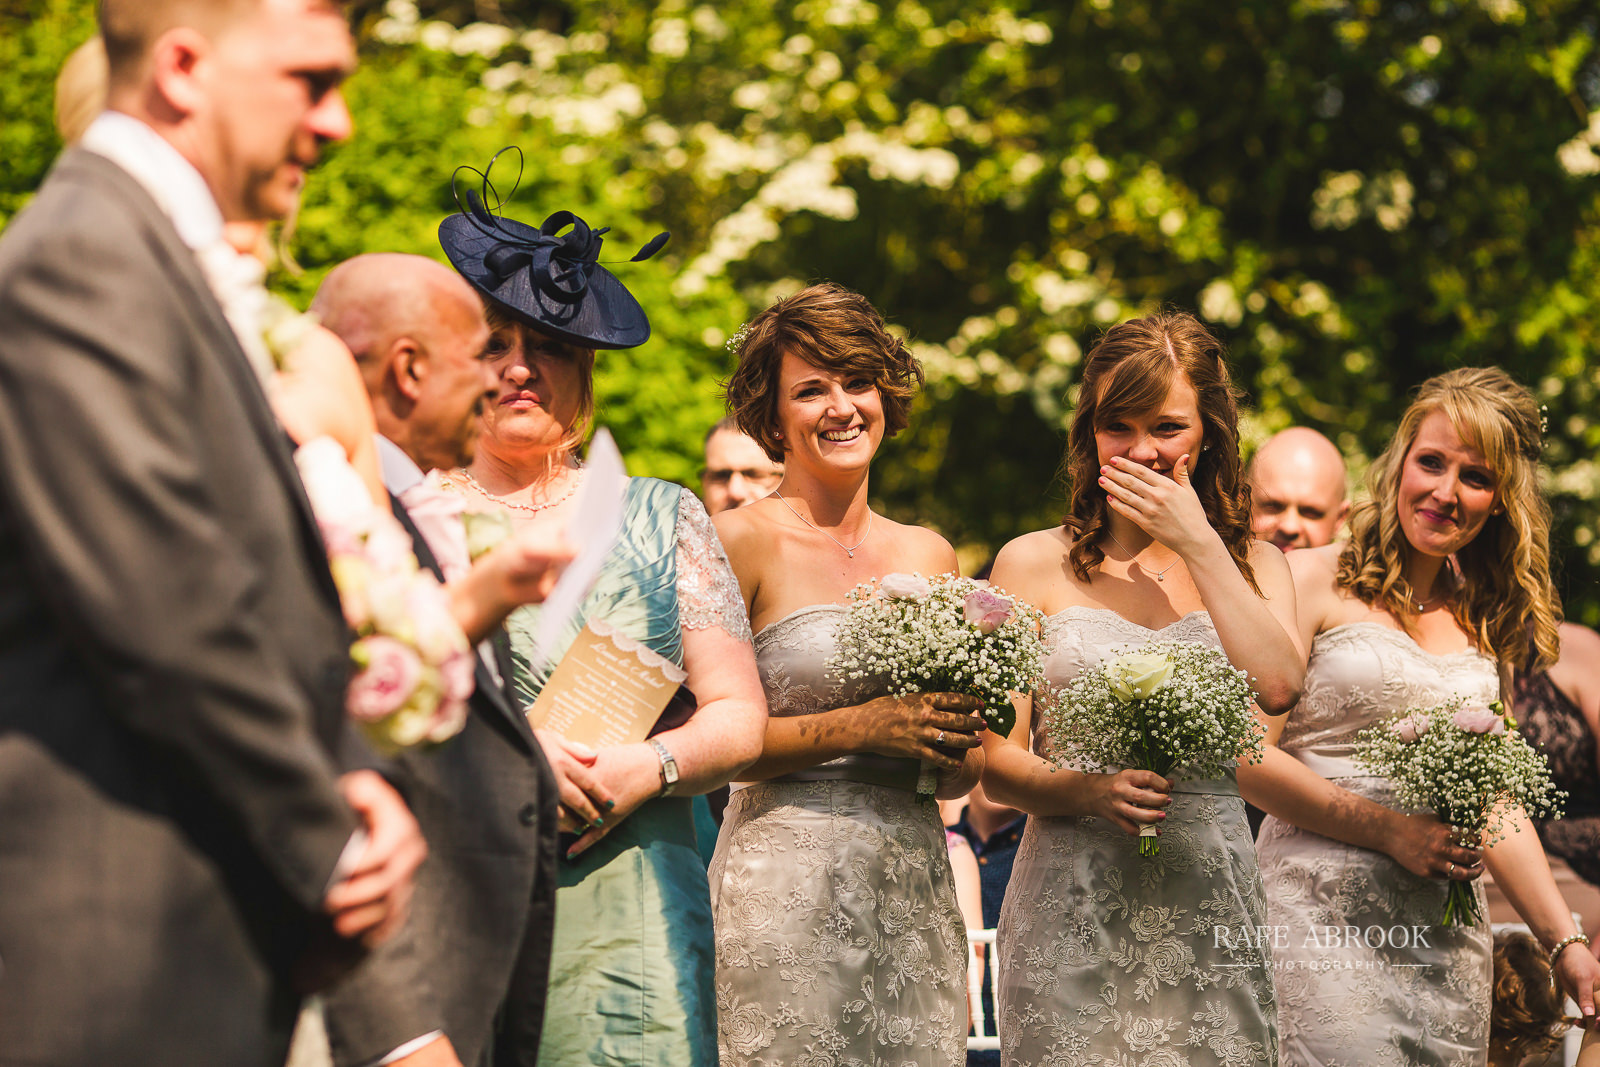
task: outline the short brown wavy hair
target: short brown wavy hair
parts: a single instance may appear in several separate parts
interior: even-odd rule
[[[1404,464],[1424,420],[1435,411],[1444,412],[1462,441],[1481,453],[1495,474],[1498,508],[1475,537],[1455,554],[1455,566],[1462,590],[1451,611],[1482,652],[1520,671],[1543,669],[1558,658],[1561,610],[1549,572],[1550,508],[1539,486],[1538,465],[1542,447],[1541,413],[1533,395],[1500,368],[1458,368],[1425,381],[1403,416],[1391,442],[1366,474],[1370,499],[1352,510],[1349,540],[1340,556],[1337,581],[1367,604],[1387,610],[1410,633],[1414,592],[1403,574],[1412,550],[1400,526],[1398,495]]]
[[[1062,524],[1074,541],[1069,556],[1074,573],[1084,582],[1106,556],[1101,540],[1106,530],[1108,504],[1098,481],[1100,465],[1095,432],[1116,419],[1155,412],[1165,400],[1180,373],[1196,391],[1203,433],[1201,454],[1192,457],[1192,482],[1209,520],[1252,589],[1260,593],[1248,558],[1251,540],[1249,487],[1243,478],[1238,435],[1238,414],[1242,393],[1233,385],[1222,343],[1193,315],[1169,308],[1112,327],[1088,353],[1077,406],[1070,425],[1064,465],[1069,487],[1069,508]]]
[[[778,424],[779,377],[784,354],[792,354],[826,371],[870,377],[879,393],[884,411],[886,437],[907,427],[912,398],[923,382],[922,368],[901,340],[890,333],[882,316],[865,297],[833,282],[815,283],[761,311],[741,332],[736,343],[737,367],[725,386],[725,400],[740,429],[754,439],[776,463],[785,460]]]

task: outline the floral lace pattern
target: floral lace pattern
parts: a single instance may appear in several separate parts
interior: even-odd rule
[[[1286,1061],[1313,1067],[1380,1064],[1390,1067],[1481,1067],[1486,1063],[1490,1004],[1490,933],[1488,927],[1438,927],[1446,897],[1446,882],[1415,876],[1384,854],[1349,846],[1268,816],[1258,843],[1271,927],[1278,932],[1278,991]],[[1371,776],[1350,759],[1356,733],[1378,720],[1412,706],[1433,706],[1455,696],[1486,702],[1497,698],[1498,676],[1494,662],[1472,649],[1444,656],[1427,653],[1399,630],[1365,622],[1336,627],[1318,636],[1312,647],[1304,694],[1285,725],[1281,746],[1345,789],[1392,807],[1392,792],[1386,780]]]
[[[1161,1067],[1277,1064],[1276,1013],[1270,967],[1270,942],[1257,934],[1267,918],[1244,806],[1231,775],[1225,780],[1180,782],[1162,830],[1161,854],[1144,859],[1137,855],[1137,838],[1100,819],[1031,817],[1019,848],[998,932],[1002,1061],[1010,1067]],[[1048,619],[1046,677],[1057,685],[1107,658],[1159,638],[1220,644],[1208,615],[1194,612],[1155,632],[1105,610],[1073,607]]]
[[[909,792],[849,780],[804,782],[775,780],[739,789],[732,795],[709,874],[716,931],[719,1049],[722,1067],[951,1067],[965,1059],[966,944],[963,924],[956,907],[944,831],[934,801]],[[763,629],[755,638],[757,658],[773,715],[805,715],[873,696],[871,681],[844,684],[824,670],[843,608],[819,605],[802,609]]]
[[[703,505],[691,491],[684,490],[680,498],[676,529],[677,545],[676,564],[680,622],[685,629],[720,627],[736,639],[747,642],[751,640],[749,621],[739,585],[710,518]]]

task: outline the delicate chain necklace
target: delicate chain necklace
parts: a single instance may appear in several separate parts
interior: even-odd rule
[[[1181,561],[1181,556],[1159,571],[1155,571],[1147,565],[1137,559],[1134,553],[1130,552],[1115,536],[1107,526],[1105,531],[1115,544],[1130,557],[1130,562],[1136,563],[1142,570],[1153,575],[1158,582],[1164,582],[1164,575]]]
[[[776,497],[798,518],[807,525],[823,534],[845,551],[848,557],[853,559],[855,551],[861,547],[870,534],[873,514],[869,508],[866,528],[860,541],[855,546],[847,546],[800,513],[784,498],[783,494],[775,489],[772,495]]]
[[[1438,604],[1447,603],[1454,593],[1454,589],[1447,589],[1422,600],[1417,600],[1413,592],[1408,592],[1406,597],[1410,610],[1415,614],[1421,615]]]
[[[526,504],[491,493],[479,483],[467,468],[457,468],[457,473],[464,477],[467,483],[484,496],[510,509],[529,514],[537,514],[564,502],[575,493],[582,479],[583,469],[580,464],[566,492],[556,498],[534,504]]]

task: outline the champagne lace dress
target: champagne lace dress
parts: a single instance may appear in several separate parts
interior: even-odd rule
[[[721,1067],[951,1067],[964,1061],[967,940],[955,899],[944,829],[934,799],[915,794],[919,765],[914,761],[857,754],[781,778],[736,789],[730,798],[710,873],[714,916]],[[754,638],[757,658],[772,716],[804,715],[863,702],[884,692],[872,679],[844,684],[825,668],[844,609],[836,604],[802,608],[765,628]]]
[[[1234,1067],[1277,1063],[1276,1016],[1268,949],[1257,932],[1267,918],[1244,806],[1232,774],[1222,780],[1178,781],[1155,857],[1139,857],[1137,837],[1095,817],[1029,817],[998,928],[1001,1059],[1008,1067]],[[1105,609],[1072,607],[1046,620],[1046,678],[1062,686],[1083,670],[1156,639],[1221,644],[1208,614],[1198,611],[1154,632]],[[1036,716],[1034,750],[1051,758],[1040,721]]]
[[[1436,926],[1445,906],[1447,882],[1411,874],[1388,856],[1335,841],[1268,816],[1258,844],[1273,930],[1285,1060],[1304,1067],[1481,1067],[1487,1060],[1491,971],[1490,928]],[[1425,652],[1406,634],[1382,624],[1361,622],[1326,630],[1313,642],[1303,697],[1286,722],[1279,746],[1324,777],[1355,794],[1393,806],[1392,786],[1365,771],[1351,759],[1356,733],[1377,721],[1408,708],[1434,706],[1456,696],[1483,703],[1497,699],[1499,677],[1493,660],[1473,650],[1440,656]]]

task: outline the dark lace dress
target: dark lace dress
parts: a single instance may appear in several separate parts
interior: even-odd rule
[[[1556,820],[1538,820],[1534,822],[1546,852],[1565,861],[1580,878],[1600,887],[1600,768],[1597,764],[1596,738],[1580,709],[1543,671],[1518,678],[1514,690],[1514,708],[1524,737],[1547,757],[1554,783],[1569,794],[1563,818]]]

